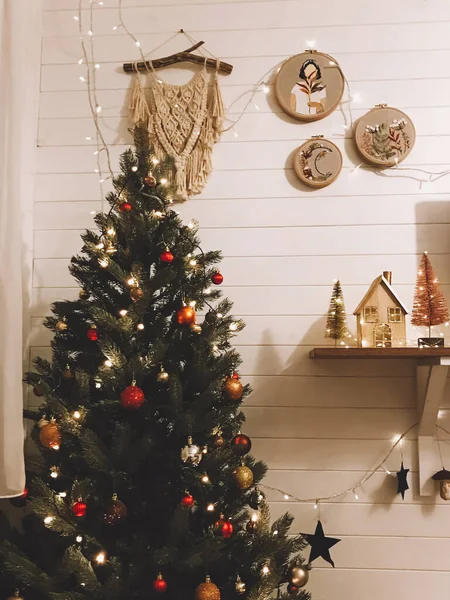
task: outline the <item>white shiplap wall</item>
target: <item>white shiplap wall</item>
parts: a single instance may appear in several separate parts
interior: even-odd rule
[[[327,495],[352,485],[387,451],[393,437],[415,421],[414,365],[401,361],[319,363],[308,359],[309,348],[323,343],[324,318],[334,277],[341,277],[350,314],[374,277],[387,268],[394,272],[394,283],[405,302],[411,306],[417,263],[422,249],[428,249],[450,300],[450,176],[420,189],[416,173],[388,172],[385,177],[353,168],[360,162],[340,111],[316,124],[300,124],[281,112],[271,90],[267,96],[261,93],[237,126],[238,138],[227,132],[214,152],[215,171],[204,193],[181,207],[182,216],[199,218],[204,247],[224,250],[224,290],[235,302],[235,312],[248,322],[237,343],[245,363],[240,372],[256,389],[247,404],[248,432],[254,440],[255,453],[270,464],[268,482],[303,497]],[[236,119],[247,98],[243,95],[273,64],[306,48],[306,40],[315,40],[317,48],[337,57],[359,102],[351,105],[354,119],[381,101],[405,110],[417,124],[417,145],[403,165],[439,171],[450,166],[450,3],[446,0],[348,0],[313,3],[302,0],[123,0],[125,21],[147,52],[182,26],[197,39],[205,39],[210,52],[235,64],[233,74],[221,80],[226,105],[240,97],[229,116]],[[46,353],[49,337],[40,324],[52,300],[78,294],[67,268],[69,257],[80,248],[79,231],[91,225],[91,212],[100,208],[93,149],[84,137],[94,135],[86,97],[79,80],[80,45],[74,20],[78,0],[46,0],[43,37],[33,283],[32,355]],[[334,571],[318,560],[309,585],[315,600],[364,600],[437,598],[450,585],[450,508],[438,499],[418,497],[416,445],[413,434],[405,444],[405,465],[412,468],[411,489],[403,503],[396,495],[395,479],[378,473],[359,493],[359,502],[351,496],[322,506],[322,518],[327,533],[343,540],[332,552],[338,567]],[[129,141],[127,115],[130,78],[120,70],[121,62],[138,59],[137,49],[123,31],[111,31],[118,22],[118,0],[109,0],[94,10],[94,38],[100,103],[104,106],[102,124],[116,167],[119,154]],[[344,168],[338,182],[321,191],[308,191],[299,184],[292,170],[292,151],[305,139],[320,132],[333,139],[344,152]],[[311,505],[299,505],[271,495],[274,516],[287,508],[295,514],[297,531],[313,531],[316,514]],[[184,83],[191,72],[167,69],[164,79]],[[168,53],[185,45],[180,36],[158,52]],[[401,457],[395,452],[388,465],[396,471]]]

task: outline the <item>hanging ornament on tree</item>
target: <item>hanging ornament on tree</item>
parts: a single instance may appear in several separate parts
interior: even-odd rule
[[[87,512],[87,505],[86,503],[82,501],[82,498],[78,498],[78,500],[73,504],[71,508],[72,512],[77,518],[81,518],[85,516]]]
[[[105,513],[103,517],[104,522],[108,525],[114,526],[122,522],[126,519],[127,515],[127,507],[123,502],[119,500],[117,494],[113,494],[111,502],[108,506]]]
[[[330,554],[329,550],[342,540],[339,539],[326,537],[324,533],[321,521],[319,520],[314,534],[301,534],[306,540],[311,547],[310,557],[308,562],[310,564],[319,557],[322,557],[323,559],[334,567],[335,566]]]
[[[130,298],[131,298],[133,302],[137,302],[144,297],[144,293],[142,289],[139,287],[135,287],[130,290]]]
[[[243,434],[239,433],[232,439],[231,446],[233,450],[237,455],[242,456],[247,454],[250,452],[252,444],[250,438]]]
[[[66,365],[62,373],[62,377],[65,379],[72,379],[73,377],[73,373],[69,364],[66,364]]]
[[[23,599],[20,595],[19,589],[16,589],[14,593],[11,597],[8,598],[8,600],[23,600]]]
[[[61,442],[61,435],[59,427],[54,418],[49,421],[43,417],[39,422],[40,431],[39,436],[40,443],[45,447],[52,449],[59,449]]]
[[[150,173],[145,177],[144,178],[144,183],[149,187],[155,187],[157,182],[156,178]]]
[[[216,585],[211,582],[211,578],[207,575],[205,582],[198,585],[195,591],[195,600],[220,600],[220,590]]]
[[[131,211],[132,209],[132,205],[128,202],[122,202],[124,203],[119,204],[118,209],[121,213],[126,213]]]
[[[250,468],[244,465],[235,468],[232,472],[233,479],[235,483],[238,488],[243,490],[248,489],[252,486],[254,478],[253,473]]]
[[[202,329],[200,325],[196,323],[195,323],[191,325],[190,328],[191,331],[196,334],[200,334],[202,331]]]
[[[219,285],[223,282],[223,275],[219,272],[215,272],[211,277],[212,284]]]
[[[157,381],[160,382],[167,382],[169,378],[169,374],[165,371],[163,365],[161,365],[160,370],[160,371],[157,376]]]
[[[223,447],[225,443],[225,441],[222,435],[222,431],[218,431],[214,437],[213,440],[213,446],[218,449]]]
[[[87,291],[82,288],[81,288],[79,292],[79,298],[83,300],[83,299],[87,299],[89,297],[89,293]]]
[[[409,469],[404,469],[404,465],[402,460],[400,471],[396,473],[397,477],[398,485],[397,490],[397,494],[401,494],[404,501],[405,493],[409,488],[408,482],[407,480],[407,476],[409,472]]]
[[[167,583],[163,578],[162,572],[161,574],[160,572],[157,576],[156,580],[153,581],[153,588],[156,592],[160,593],[164,593],[167,589]]]
[[[183,307],[177,311],[177,316],[176,314],[177,321],[179,325],[191,326],[191,325],[195,324],[196,320],[196,314],[193,308],[189,306],[183,305]]]
[[[88,330],[87,332],[87,336],[90,341],[98,341],[98,331],[96,325],[92,325]]]
[[[200,462],[202,458],[202,454],[201,450],[198,445],[193,444],[193,440],[191,436],[189,436],[187,445],[182,448],[181,453],[181,458],[184,463],[194,465],[192,466],[197,466]]]
[[[246,531],[250,534],[254,534],[257,532],[258,526],[258,516],[254,513],[251,518],[247,523],[246,527]]]
[[[161,253],[160,258],[161,262],[168,264],[170,264],[173,262],[174,258],[174,256],[167,246],[165,250],[165,251]]]
[[[55,326],[56,330],[59,332],[61,332],[67,330],[67,323],[64,317],[63,319],[58,321]]]
[[[298,589],[304,587],[308,583],[309,577],[309,571],[307,567],[302,565],[294,565],[288,569],[287,576],[288,581],[290,585]]]
[[[227,396],[232,400],[237,401],[241,399],[243,394],[243,387],[241,382],[240,382],[238,374],[234,373],[232,377],[228,377],[225,381],[224,390]]]
[[[246,586],[245,582],[242,581],[239,575],[238,574],[235,585],[235,590],[237,594],[241,595],[245,593],[246,591]]]
[[[121,403],[125,408],[136,409],[140,407],[144,403],[145,397],[144,392],[136,385],[136,381],[133,380],[131,385],[124,389],[121,394]]]
[[[287,592],[290,594],[296,594],[299,590],[299,588],[294,585],[290,584],[288,584],[287,588]]]
[[[257,511],[265,499],[265,496],[257,486],[248,496],[247,499],[248,505],[253,509]]]
[[[223,514],[221,514],[218,520],[214,523],[214,528],[217,535],[221,535],[223,538],[227,539],[231,537],[233,532],[233,526],[231,522],[225,518]]]
[[[181,504],[183,507],[190,508],[194,505],[194,497],[187,491],[186,491],[183,496],[181,500]]]

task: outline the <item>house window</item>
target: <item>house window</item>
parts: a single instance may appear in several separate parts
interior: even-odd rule
[[[378,322],[378,310],[376,306],[366,306],[365,305],[363,314],[365,322],[374,323]]]
[[[392,323],[395,323],[402,322],[402,315],[401,308],[397,307],[392,307],[394,308],[388,308],[388,321]]]
[[[392,347],[392,332],[391,328],[388,324],[382,323],[374,327],[374,339],[375,347],[379,347],[388,348]]]

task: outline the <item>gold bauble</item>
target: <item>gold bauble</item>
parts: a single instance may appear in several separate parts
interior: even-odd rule
[[[241,399],[243,394],[243,386],[239,379],[234,378],[236,377],[232,377],[225,380],[224,390],[227,396],[232,400],[237,401]]]
[[[244,594],[246,591],[246,583],[241,580],[240,576],[238,576],[236,581],[235,588],[236,593],[240,594]]]
[[[57,322],[55,327],[57,331],[61,332],[67,330],[67,323],[64,321],[66,320],[61,320]]]
[[[244,490],[249,489],[252,485],[254,480],[253,473],[249,467],[242,465],[234,469],[232,473],[234,481],[237,487]]]
[[[190,326],[190,330],[194,333],[199,334],[203,331],[202,330],[201,326],[196,323],[195,323]]]
[[[167,382],[169,378],[169,374],[165,371],[163,367],[161,367],[161,369],[157,376],[157,381],[160,382]]]
[[[137,287],[130,289],[130,296],[133,301],[136,302],[143,298],[144,294],[143,290],[141,288]]]
[[[82,299],[86,299],[90,296],[89,295],[84,289],[80,289],[79,294],[79,298]]]
[[[39,439],[42,445],[48,448],[56,449],[60,446],[61,442],[61,434],[58,426],[55,420],[53,419],[49,422],[42,419],[39,423],[40,428]]]
[[[288,580],[290,584],[298,588],[304,587],[308,583],[309,577],[309,572],[307,566],[294,566],[289,568],[287,575]]]
[[[212,583],[210,577],[207,575],[205,583],[201,583],[195,590],[195,600],[220,600],[220,591],[218,587]]]

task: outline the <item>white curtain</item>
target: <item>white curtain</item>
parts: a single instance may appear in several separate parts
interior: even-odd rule
[[[24,434],[22,414],[23,406],[23,369],[26,364],[24,334],[29,328],[28,310],[31,285],[31,265],[33,180],[36,128],[36,105],[38,86],[42,9],[41,0],[0,0],[0,497],[9,497],[19,495],[23,492],[25,481],[23,452]]]

